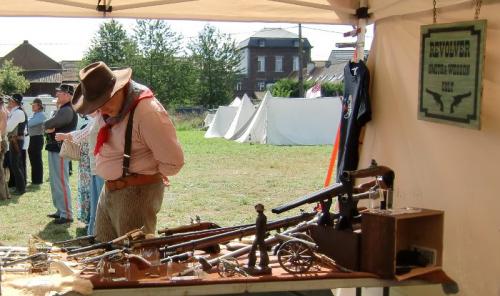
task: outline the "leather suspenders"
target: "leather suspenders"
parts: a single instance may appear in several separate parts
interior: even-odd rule
[[[127,124],[125,136],[124,154],[123,159],[123,166],[122,177],[125,177],[129,175],[129,170],[131,153],[132,137],[133,119],[135,111],[137,104],[132,108],[130,112]]]

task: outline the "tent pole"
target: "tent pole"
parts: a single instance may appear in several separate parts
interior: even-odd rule
[[[356,47],[355,62],[358,62],[360,60],[364,60],[365,56],[364,57],[365,37],[366,33],[367,17],[360,15],[360,11],[363,11],[368,9],[368,0],[360,0],[360,3],[359,8],[357,12],[358,20],[358,27],[360,31],[357,36]]]

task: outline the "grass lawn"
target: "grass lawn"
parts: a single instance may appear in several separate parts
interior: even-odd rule
[[[269,212],[271,208],[310,192],[321,188],[325,177],[332,146],[279,146],[240,144],[222,139],[205,139],[202,131],[179,131],[178,135],[185,153],[185,166],[178,175],[170,178],[171,186],[166,190],[163,205],[158,217],[158,228],[189,223],[191,217],[198,215],[205,221],[211,221],[226,226],[253,222],[255,218],[254,204],[261,202],[266,206],[266,214],[269,220],[282,218]],[[0,242],[7,245],[26,245],[30,235],[37,235],[48,241],[62,240],[85,234],[85,225],[80,222],[65,226],[53,224],[46,215],[54,212],[51,199],[49,183],[45,182],[42,186],[28,186],[27,193],[20,197],[14,196],[9,201],[0,201]],[[75,161],[71,184],[74,212],[76,216],[77,176],[78,165]],[[298,210],[285,214],[288,216],[297,214]],[[44,173],[48,180],[48,169]]]

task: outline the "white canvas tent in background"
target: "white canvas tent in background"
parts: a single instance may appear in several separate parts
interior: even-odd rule
[[[245,93],[240,103],[239,107],[235,116],[232,121],[228,130],[224,136],[224,138],[228,139],[232,139],[235,135],[250,119],[255,112],[255,107],[248,96]]]
[[[204,128],[210,128],[214,122],[216,116],[217,110],[214,112],[209,112],[206,116],[204,120]],[[241,99],[238,97],[237,97],[227,106],[234,107],[239,107],[239,106],[241,103]],[[223,117],[227,117],[225,116],[220,116],[222,117],[218,120],[222,120]],[[219,123],[220,126],[224,125],[221,123]],[[221,134],[219,133],[215,133],[214,131],[214,134]],[[216,136],[219,137],[221,136]]]
[[[238,107],[241,105],[241,101],[243,101],[238,97],[236,97],[229,105],[229,106]],[[245,95],[246,97],[246,94]]]
[[[278,145],[311,145],[332,144],[335,138],[340,120],[341,112],[341,103],[339,98],[317,98],[313,99],[295,98],[281,98],[273,97],[267,92],[264,98],[255,114],[246,128],[236,140],[241,143],[245,142]]]
[[[232,122],[238,111],[241,100],[238,96],[227,106],[220,106],[217,110],[211,123],[210,124],[208,129],[204,136],[205,138],[209,138],[224,137],[228,130]]]
[[[356,25],[359,20],[354,16],[361,3],[367,3],[369,17],[368,22],[375,24],[374,37],[368,62],[371,78],[372,120],[368,125],[361,149],[360,167],[366,167],[374,157],[379,163],[393,168],[396,174],[394,205],[432,208],[445,210],[443,268],[460,286],[460,295],[498,295],[500,290],[498,250],[500,250],[500,215],[498,215],[500,186],[498,168],[500,161],[500,101],[498,97],[500,90],[500,17],[500,0],[483,0],[479,18],[488,20],[486,40],[481,122],[481,130],[472,130],[424,121],[417,120],[420,26],[433,23],[433,1],[401,0],[204,0],[197,1],[177,0],[152,1],[148,0],[127,1],[123,0],[105,1],[113,7],[97,6],[102,0],[45,0],[2,1],[0,16],[40,16],[146,18],[233,21],[257,21]],[[438,23],[469,21],[474,15],[473,0],[436,0]],[[417,286],[411,295],[443,295],[439,288],[430,293]],[[403,290],[397,295],[409,295],[409,290]]]

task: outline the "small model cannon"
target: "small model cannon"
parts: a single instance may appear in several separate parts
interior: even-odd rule
[[[218,274],[222,277],[231,277],[235,275],[237,273],[247,277],[248,275],[245,270],[241,267],[236,258],[232,257],[228,257],[220,260],[217,266],[217,270]]]
[[[306,273],[310,268],[316,264],[330,268],[338,267],[333,260],[322,254],[318,253],[318,246],[311,237],[303,233],[295,233],[291,235],[276,234],[276,238],[283,242],[278,248],[277,253],[278,262],[283,269],[288,272],[294,274]]]

